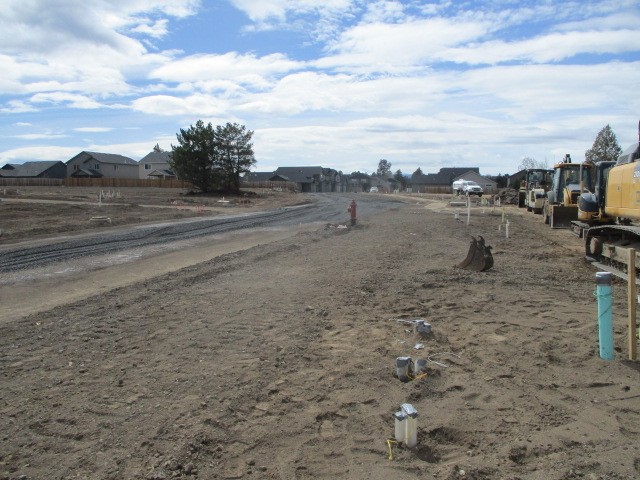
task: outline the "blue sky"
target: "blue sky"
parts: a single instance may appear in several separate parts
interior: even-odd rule
[[[279,166],[320,165],[344,171],[375,171],[381,158],[391,162],[392,170],[436,172],[443,167],[478,166],[482,174],[514,173],[524,156],[552,164],[567,153],[580,162],[600,130],[609,123],[623,149],[637,141],[640,112],[640,0],[521,1],[509,0],[463,1],[256,0],[2,0],[0,10],[0,164],[39,160],[67,160],[83,150],[117,153],[139,160],[157,144],[169,150],[178,131],[201,120],[218,125],[236,121],[253,131],[257,171],[271,171]]]

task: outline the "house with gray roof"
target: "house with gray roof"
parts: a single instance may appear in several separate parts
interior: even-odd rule
[[[30,161],[22,164],[7,164],[0,168],[0,177],[7,178],[49,178],[62,179],[66,177],[67,171],[66,165],[60,161]]]
[[[462,179],[474,181],[482,186],[486,193],[494,193],[497,191],[496,186],[496,182],[480,175],[478,167],[446,167],[440,169],[439,173],[431,174],[414,175],[408,179],[407,188],[414,192],[424,193],[428,192],[435,193],[450,193],[452,184],[455,180]]]
[[[322,167],[318,166],[305,167],[278,167],[274,173],[296,184],[296,187],[300,192],[311,193],[319,191],[319,186],[321,182],[322,174]]]
[[[268,172],[249,172],[245,174],[242,178],[242,183],[264,183],[272,181],[285,181],[280,177],[278,176],[272,171]],[[272,177],[277,177],[277,180],[272,180]]]
[[[390,193],[395,191],[399,189],[399,182],[394,178],[392,176],[382,177],[375,175],[370,176],[370,183],[371,187],[376,187],[380,193]]]
[[[169,162],[171,158],[171,152],[154,150],[141,159],[138,163],[139,169],[139,179],[176,179],[176,175],[173,171]]]
[[[67,177],[80,178],[114,178],[139,179],[139,164],[131,158],[116,154],[83,151],[66,162],[67,172]]]
[[[308,193],[321,192],[341,192],[346,191],[346,179],[336,170],[319,166],[304,166],[302,167],[280,167],[273,173],[296,184],[297,191]]]
[[[484,193],[488,194],[492,194],[497,193],[497,182],[493,180],[480,175],[480,174],[475,171],[469,171],[457,177],[454,181],[463,179],[469,181],[473,181],[479,185],[483,188]]]

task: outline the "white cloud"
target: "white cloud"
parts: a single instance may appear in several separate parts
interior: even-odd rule
[[[195,55],[163,65],[151,72],[151,77],[167,82],[183,82],[198,83],[205,86],[207,81],[213,81],[215,85],[219,85],[221,81],[230,80],[237,83],[244,84],[261,88],[267,85],[267,79],[279,74],[302,68],[304,64],[290,60],[284,54],[276,53],[260,57],[251,54],[241,55],[235,52],[231,52],[221,55]]]
[[[74,131],[80,132],[99,133],[105,132],[109,132],[114,130],[113,128],[105,127],[80,127],[78,128],[74,128]]]
[[[633,105],[640,106],[640,101],[627,93],[637,89],[637,75],[640,70],[640,62],[627,63],[611,62],[597,65],[538,65],[493,67],[469,71],[456,77],[453,86],[465,89],[464,95],[476,95],[477,108],[488,108],[489,103],[499,110],[507,112],[510,118],[531,119],[554,112],[575,111],[601,111],[611,113],[619,109],[625,109]]]
[[[123,3],[99,0],[90,0],[67,2],[43,0],[5,0],[0,8],[0,69],[4,72],[0,83],[0,91],[10,94],[23,95],[31,93],[64,92],[106,98],[131,94],[135,88],[131,85],[138,79],[144,79],[150,70],[168,61],[176,52],[170,51],[149,54],[144,43],[130,35],[157,38],[166,34],[168,20],[160,16],[182,17],[194,14],[199,2],[191,0],[176,0],[172,2],[161,0],[136,0]]]
[[[256,32],[282,30],[298,32],[317,42],[323,42],[333,37],[343,28],[343,24],[354,19],[360,8],[358,0],[325,0],[321,2],[314,0],[230,0],[233,5],[247,15],[253,23],[244,28],[245,32]]]
[[[479,18],[455,17],[411,20],[403,23],[362,23],[346,30],[331,44],[327,55],[312,63],[319,68],[334,68],[341,71],[362,72],[387,72],[393,74],[406,73],[430,66],[436,67],[441,61],[472,65],[517,62],[557,62],[583,54],[620,54],[637,51],[640,47],[640,40],[634,30],[613,26],[608,29],[548,33],[520,40],[495,39],[496,28],[504,26],[497,23],[503,14],[496,16],[483,15]]]
[[[162,19],[156,21],[146,20],[142,23],[136,27],[131,30],[132,32],[145,34],[154,38],[161,38],[168,33],[167,25],[168,27],[168,19]]]
[[[564,32],[583,31],[606,31],[619,29],[632,30],[636,29],[640,19],[640,15],[637,11],[637,1],[629,2],[630,10],[623,13],[606,14],[608,10],[603,11],[604,15],[591,17],[577,21],[568,21],[555,26],[555,30]],[[623,2],[616,2],[616,11],[623,5],[617,5]]]
[[[57,105],[64,104],[70,108],[87,109],[94,109],[102,107],[103,105],[84,95],[74,94],[62,92],[53,92],[49,93],[39,93],[32,96],[30,100],[35,104],[52,104]]]
[[[139,98],[133,101],[132,108],[137,111],[152,115],[175,116],[181,115],[196,116],[223,116],[229,110],[229,106],[225,101],[218,99],[214,96],[195,94],[184,98],[165,95],[159,95]]]
[[[437,57],[440,51],[476,40],[486,34],[490,27],[488,23],[469,21],[460,22],[437,18],[416,20],[400,24],[377,23],[358,25],[344,32],[331,46],[328,55],[315,61],[314,65],[320,68],[337,68],[342,67],[346,70],[369,72],[385,72],[400,73],[417,68],[424,68],[424,63]]]
[[[252,21],[261,22],[271,19],[280,20],[284,20],[288,14],[293,14],[297,15],[309,13],[318,13],[348,10],[352,5],[352,0],[326,0],[319,2],[316,0],[230,0],[233,5],[247,14]]]
[[[40,140],[47,139],[64,138],[68,136],[64,134],[41,133],[37,134],[27,134],[15,135],[14,138],[26,140]]]
[[[40,146],[17,148],[0,152],[0,163],[23,163],[26,161],[67,161],[82,150],[72,147],[63,147],[52,145],[47,146]]]
[[[38,110],[31,105],[25,102],[18,100],[11,100],[6,103],[6,106],[0,108],[0,113],[24,113],[35,112]]]
[[[362,19],[363,23],[396,22],[405,19],[405,7],[400,1],[390,0],[378,0],[366,3],[366,11]]]
[[[472,65],[483,64],[493,64],[516,61],[520,62],[529,61],[538,63],[557,62],[574,57],[580,54],[620,54],[637,51],[640,46],[637,33],[632,30],[619,30],[615,31],[597,31],[575,32],[561,34],[557,33],[546,35],[523,41],[490,41],[474,45],[448,49],[444,49],[433,56],[436,61],[450,61]]]

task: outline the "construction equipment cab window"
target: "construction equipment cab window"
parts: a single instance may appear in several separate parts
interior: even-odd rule
[[[575,168],[567,169],[563,169],[560,175],[555,175],[553,179],[553,191],[560,193],[567,187],[571,185],[575,186],[571,190],[579,189],[580,185],[580,169],[577,164]],[[588,168],[582,168],[582,185],[584,189],[590,190],[593,183],[591,176],[592,174],[592,169]]]

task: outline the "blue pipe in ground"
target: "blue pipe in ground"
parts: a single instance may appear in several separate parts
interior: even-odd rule
[[[612,291],[611,280],[612,274],[609,272],[596,272],[596,290],[595,294],[598,302],[598,317],[599,339],[599,347],[600,357],[605,360],[614,360],[613,326],[612,305]]]

